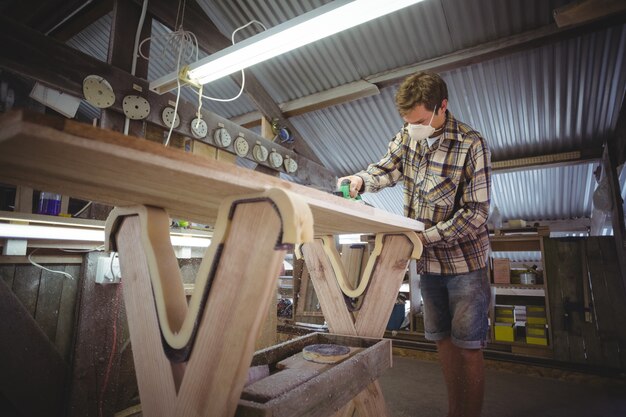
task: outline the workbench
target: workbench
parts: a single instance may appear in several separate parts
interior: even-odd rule
[[[0,181],[117,206],[107,220],[107,247],[119,251],[125,303],[143,412],[145,416],[234,416],[254,352],[254,342],[265,317],[286,251],[294,245],[307,264],[331,333],[381,339],[409,261],[421,255],[421,244],[415,232],[424,229],[421,223],[317,190],[227,163],[207,159],[136,138],[71,121],[16,111],[0,117]],[[214,235],[198,272],[194,293],[188,303],[169,236],[169,216],[214,226]],[[345,233],[376,234],[376,245],[358,289],[349,287],[332,236]],[[379,383],[366,381],[366,388],[352,400],[320,405],[323,414],[351,415],[356,407],[359,416],[388,416]],[[346,297],[360,298],[358,314],[345,301]]]

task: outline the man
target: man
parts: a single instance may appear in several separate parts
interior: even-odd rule
[[[449,417],[471,417],[481,415],[484,387],[484,369],[482,352],[488,332],[488,310],[491,296],[486,267],[489,245],[486,223],[489,212],[491,179],[490,151],[480,134],[469,126],[455,119],[448,109],[448,96],[446,83],[436,74],[421,72],[408,77],[396,92],[396,106],[405,124],[388,145],[387,153],[379,162],[370,165],[366,170],[338,180],[350,179],[351,196],[364,192],[375,192],[403,180],[404,186],[404,215],[424,223],[425,231],[418,234],[424,246],[423,254],[417,265],[424,304],[425,337],[436,342],[448,392]]]

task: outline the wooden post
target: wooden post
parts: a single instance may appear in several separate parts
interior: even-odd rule
[[[378,235],[377,244],[371,256],[376,257],[375,264],[370,277],[362,276],[361,281],[369,279],[369,283],[357,317],[346,306],[343,293],[338,282],[339,275],[344,273],[342,266],[332,259],[338,259],[335,246],[330,247],[318,239],[312,243],[303,245],[302,252],[331,333],[381,338],[383,335],[410,258],[420,258],[422,247],[415,233],[407,233],[403,235]],[[375,381],[354,399],[354,407],[360,417],[389,416],[379,383]],[[352,414],[351,405],[347,405],[337,413],[335,417],[345,417]]]
[[[143,412],[145,416],[233,416],[245,381],[256,340],[267,310],[288,242],[312,236],[312,218],[309,211],[298,205],[298,211],[276,197],[263,195],[222,205],[212,244],[200,268],[194,293],[187,309],[180,273],[174,272],[175,258],[170,244],[165,211],[152,208],[139,208],[136,215],[113,213],[108,225],[119,248],[124,287],[124,294]],[[184,338],[185,362],[179,363],[165,352],[174,349],[174,343],[167,338],[170,333],[174,342]],[[302,233],[296,232],[303,224]]]

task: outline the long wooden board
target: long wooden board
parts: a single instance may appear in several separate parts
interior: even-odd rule
[[[27,185],[41,189],[119,206],[147,205],[165,208],[170,215],[201,223],[210,224],[214,222],[220,202],[226,197],[259,192],[271,187],[277,187],[297,193],[310,205],[314,218],[316,234],[368,233],[423,230],[423,223],[332,195],[321,191],[222,162],[209,160],[174,149],[166,148],[158,144],[68,120],[56,119],[16,111],[2,116],[0,120],[0,182]]]

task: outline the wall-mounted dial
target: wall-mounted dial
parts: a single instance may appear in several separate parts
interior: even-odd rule
[[[214,131],[213,136],[214,143],[218,146],[223,147],[227,147],[232,143],[232,138],[229,132],[227,131],[222,123],[218,123],[218,128]]]
[[[254,147],[253,148],[252,152],[254,159],[258,162],[263,162],[267,160],[269,154],[268,150],[265,146],[261,145],[261,141],[256,141],[256,143]]]
[[[180,119],[174,108],[168,106],[163,109],[162,114],[162,120],[167,127],[172,127],[172,123],[176,129],[180,124]]]
[[[294,173],[298,170],[298,165],[296,161],[287,155],[284,160],[284,166],[287,173]]]
[[[243,136],[239,135],[235,140],[234,143],[234,147],[235,151],[238,156],[243,157],[247,156],[247,155],[249,151],[249,145],[248,143]]]
[[[107,80],[97,75],[88,75],[83,81],[83,93],[87,102],[99,108],[107,108],[114,104],[115,100],[115,95],[113,89]]]
[[[270,153],[268,158],[270,166],[274,168],[280,168],[283,163],[283,159],[282,154],[278,153],[274,148]]]
[[[207,123],[203,120],[198,118],[194,118],[191,123],[191,126],[190,126],[192,134],[194,137],[199,139],[203,138],[207,135],[208,131]]]

